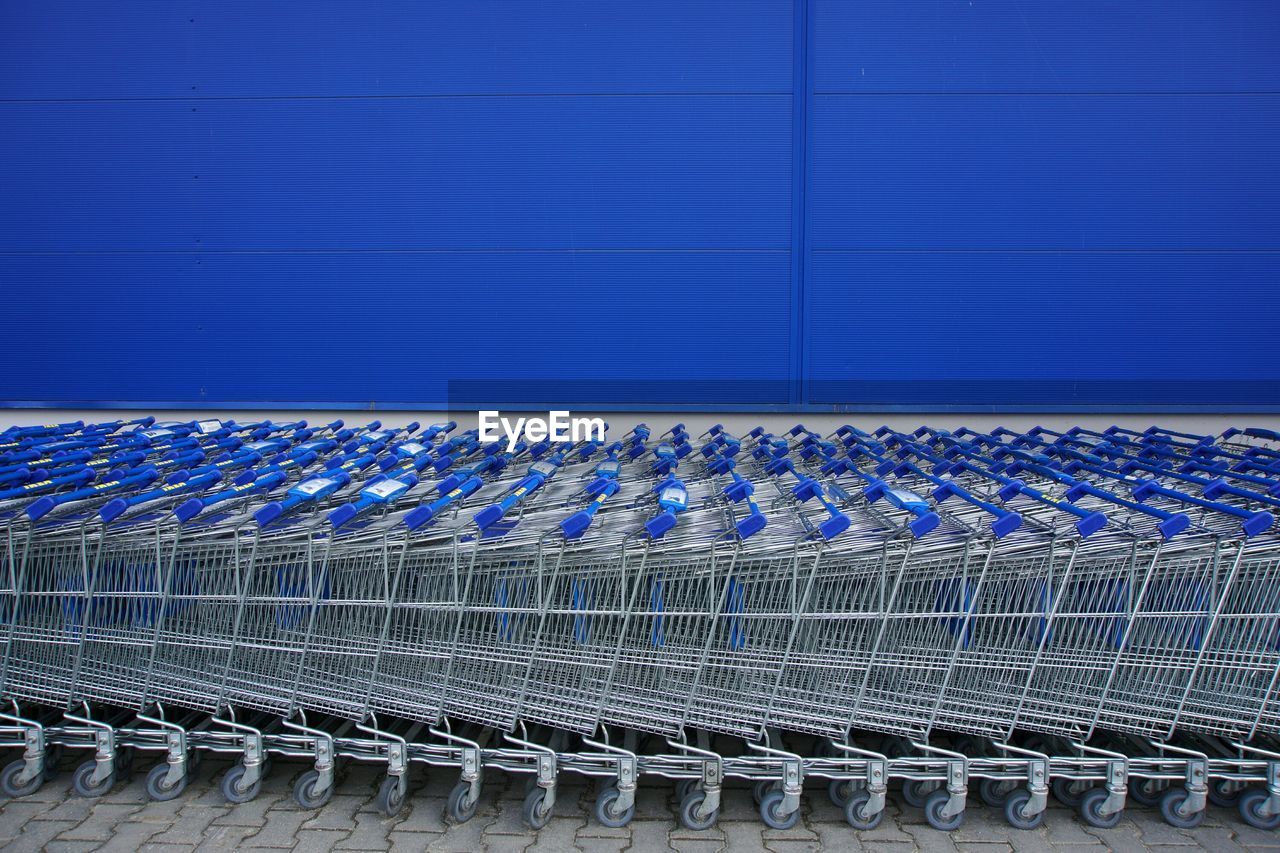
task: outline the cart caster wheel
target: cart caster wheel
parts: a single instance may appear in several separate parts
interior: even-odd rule
[[[0,773],[0,790],[6,797],[15,798],[27,796],[39,790],[46,778],[45,773],[41,773],[20,784],[17,781],[23,772],[26,762],[22,759],[11,761]]]
[[[1052,794],[1060,803],[1070,808],[1076,808],[1080,806],[1083,796],[1089,788],[1089,783],[1076,780],[1071,780],[1063,778],[1053,780],[1051,787]]]
[[[333,795],[334,790],[332,782],[322,793],[317,793],[316,789],[320,776],[319,772],[313,768],[302,773],[293,785],[293,796],[298,805],[304,809],[312,810],[320,808],[329,802]]]
[[[56,744],[50,747],[46,745],[46,750],[43,764],[45,781],[52,780],[58,773],[64,754],[64,747],[60,744]]]
[[[1167,824],[1182,829],[1192,829],[1198,827],[1203,821],[1205,817],[1204,810],[1188,814],[1182,813],[1182,808],[1189,795],[1185,788],[1171,788],[1161,797],[1159,805],[1161,814]]]
[[[601,825],[612,828],[618,828],[623,827],[630,823],[635,813],[634,803],[626,809],[616,809],[616,803],[620,795],[619,790],[612,785],[603,789],[597,797],[594,810],[596,818]]]
[[[1129,780],[1128,787],[1128,799],[1143,806],[1150,807],[1158,806],[1167,785],[1159,780],[1134,778]]]
[[[872,814],[867,814],[864,807],[870,799],[870,792],[863,790],[853,791],[844,805],[845,817],[850,826],[856,830],[872,830],[879,826],[883,819],[884,813],[883,809]]]
[[[784,830],[794,827],[799,819],[799,809],[785,815],[781,814],[780,807],[785,796],[782,790],[771,790],[761,801],[759,809],[762,818],[766,825],[773,829]]]
[[[245,768],[241,763],[229,768],[223,777],[221,784],[221,789],[224,797],[228,802],[238,804],[246,803],[256,798],[261,789],[262,775],[250,785],[244,784]]]
[[[1241,817],[1245,823],[1255,828],[1263,830],[1274,830],[1280,827],[1280,814],[1270,815],[1263,815],[1260,811],[1269,799],[1269,792],[1263,789],[1254,788],[1240,793],[1237,804]]]
[[[376,803],[379,810],[387,817],[394,817],[401,811],[405,802],[405,794],[401,787],[399,777],[388,776],[383,779],[376,797]]]
[[[927,821],[933,828],[943,831],[952,831],[959,828],[962,824],[964,819],[964,811],[949,817],[944,817],[942,812],[950,798],[950,793],[944,789],[938,789],[929,794],[924,805],[924,815]]]
[[[471,783],[464,781],[459,781],[450,791],[447,801],[447,811],[450,818],[457,823],[464,823],[470,820],[477,813],[479,797],[471,798]]]
[[[1006,801],[1017,787],[1018,783],[1012,780],[982,779],[978,788],[979,797],[983,803],[992,808],[1004,808]]]
[[[74,772],[72,780],[72,787],[78,795],[87,798],[95,798],[104,795],[113,785],[116,779],[114,770],[110,775],[96,783],[91,782],[96,766],[96,762],[93,758],[81,764]]]
[[[1113,828],[1118,825],[1123,815],[1123,810],[1110,814],[1104,814],[1100,811],[1109,796],[1109,792],[1103,787],[1095,787],[1085,793],[1081,798],[1079,809],[1082,820],[1091,827],[1106,829]]]
[[[843,779],[832,779],[827,786],[827,793],[830,801],[836,808],[843,809],[851,797],[860,788],[853,780]]]
[[[674,790],[676,802],[683,803],[690,793],[698,787],[700,780],[694,779],[684,779],[677,782]]]
[[[524,822],[532,829],[539,830],[547,824],[551,816],[551,809],[545,806],[546,790],[538,786],[526,796],[523,802],[522,815]]]
[[[752,795],[754,803],[758,807],[769,792],[776,788],[780,790],[780,783],[775,780],[759,780],[752,785]]]
[[[909,805],[915,808],[924,808],[927,799],[931,794],[939,789],[940,783],[935,781],[913,780],[907,780],[903,783],[902,792],[903,800]]]
[[[183,793],[188,783],[188,773],[184,774],[174,782],[168,782],[170,767],[167,762],[161,762],[150,769],[147,774],[145,782],[145,788],[148,796],[152,801],[163,802],[175,799]]]
[[[708,830],[714,827],[718,819],[719,809],[700,817],[699,813],[706,798],[706,793],[699,789],[690,791],[681,801],[680,808],[680,820],[687,829],[695,831],[701,831]]]
[[[1012,828],[1023,830],[1032,830],[1037,828],[1044,822],[1044,810],[1039,812],[1032,816],[1025,815],[1023,811],[1032,798],[1029,791],[1025,789],[1012,791],[1007,797],[1003,807],[1006,820]]]
[[[1210,781],[1207,795],[1210,802],[1220,808],[1237,808],[1244,791],[1237,783],[1223,779]]]
[[[115,775],[117,779],[127,779],[132,775],[135,755],[135,751],[131,749],[122,749],[118,749],[115,764]]]

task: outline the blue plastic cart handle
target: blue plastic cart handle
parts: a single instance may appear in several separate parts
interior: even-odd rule
[[[1264,511],[1251,511],[1231,505],[1193,496],[1182,492],[1161,486],[1154,480],[1147,480],[1133,489],[1134,499],[1141,502],[1152,495],[1158,495],[1242,519],[1241,527],[1247,537],[1251,537],[1267,531],[1274,525],[1275,519],[1271,513]]]
[[[163,499],[176,497],[189,493],[201,491],[221,480],[221,475],[217,470],[193,475],[179,482],[171,483],[149,491],[123,498],[114,498],[102,507],[97,514],[105,522],[113,521],[132,507]]]
[[[406,514],[402,520],[410,530],[416,530],[430,522],[452,504],[469,496],[479,489],[483,484],[483,479],[478,476],[472,476],[460,483],[454,488],[431,503],[420,505]]]
[[[350,483],[350,475],[343,471],[333,471],[317,476],[306,478],[293,487],[283,499],[268,503],[255,512],[255,519],[259,525],[263,526],[307,503],[323,500]]]
[[[562,521],[560,526],[566,539],[575,539],[583,536],[591,524],[596,513],[606,500],[620,489],[618,481],[601,479],[594,482],[603,482],[594,498],[582,509]]]
[[[28,497],[69,485],[76,485],[93,481],[96,476],[93,471],[86,468],[82,468],[59,476],[55,476],[0,491],[0,500],[5,500]]]
[[[174,511],[174,515],[180,522],[184,523],[199,515],[209,508],[221,503],[245,496],[260,491],[269,491],[286,482],[287,475],[279,470],[261,476],[250,482],[235,486],[202,498],[193,498],[180,505]]]
[[[482,509],[473,517],[473,521],[482,531],[503,518],[507,512],[527,496],[537,491],[545,482],[547,478],[545,474],[531,471],[510,490],[501,500]]]
[[[26,508],[25,512],[29,519],[34,521],[46,515],[58,506],[75,501],[92,498],[113,490],[147,484],[155,480],[160,474],[153,468],[148,468],[116,479],[109,480],[66,493],[51,496],[47,495],[39,498]]]
[[[375,505],[393,503],[419,483],[415,474],[402,474],[396,478],[378,477],[362,490],[357,500],[343,505],[330,512],[327,520],[336,529],[349,522]]]
[[[1090,495],[1129,509],[1160,519],[1161,523],[1157,527],[1162,536],[1168,539],[1187,529],[1191,524],[1191,519],[1184,513],[1174,513],[1124,499],[1108,491],[1099,488],[1087,482],[1077,481],[1068,490],[1064,496],[1066,500],[1074,502],[1084,495]]]
[[[994,505],[978,498],[959,485],[952,482],[943,482],[932,494],[933,499],[941,504],[954,495],[995,517],[995,521],[991,523],[990,528],[998,540],[1020,528],[1023,520],[1020,514]]]

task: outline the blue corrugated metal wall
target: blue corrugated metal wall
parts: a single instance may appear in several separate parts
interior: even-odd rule
[[[429,3],[51,2],[0,7],[0,258],[12,365],[0,375],[0,397],[11,404],[420,407],[562,403],[583,408],[1159,409],[1280,410],[1280,356],[1269,338],[1280,316],[1280,6],[1259,0],[1019,2],[1012,0],[869,0]]]

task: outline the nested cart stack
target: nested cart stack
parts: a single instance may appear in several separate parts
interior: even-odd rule
[[[1280,434],[1257,428],[1204,437],[1160,429],[866,432],[849,425],[824,436],[797,426],[784,435],[635,427],[606,441],[486,443],[453,423],[400,427],[217,422],[157,423],[151,419],[14,428],[0,435],[1,743],[22,750],[0,775],[4,793],[19,797],[39,789],[58,749],[85,751],[72,783],[83,796],[104,794],[140,753],[156,757],[146,784],[155,799],[179,797],[201,752],[236,755],[221,789],[235,803],[254,798],[274,755],[312,761],[294,787],[300,805],[320,808],[333,793],[340,759],[385,765],[378,803],[390,815],[401,809],[411,772],[457,773],[447,811],[459,822],[473,815],[488,772],[526,774],[525,820],[536,828],[547,822],[562,772],[599,778],[596,818],[612,826],[628,822],[641,777],[668,778],[678,787],[680,820],[694,830],[715,824],[728,779],[747,780],[769,826],[794,824],[805,785],[821,784],[856,829],[876,826],[891,786],[940,830],[959,826],[971,790],[1021,828],[1040,824],[1051,793],[1095,826],[1115,825],[1130,800],[1155,807],[1176,827],[1198,825],[1209,802],[1234,807],[1254,827],[1280,827],[1280,548],[1272,514],[1280,503]]]

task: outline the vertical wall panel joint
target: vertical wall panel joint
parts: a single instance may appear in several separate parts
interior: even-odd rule
[[[792,193],[791,216],[791,283],[790,290],[791,384],[791,404],[803,404],[808,400],[806,357],[806,343],[804,339],[805,283],[807,252],[806,225],[807,214],[806,201],[808,137],[811,67],[810,58],[811,0],[795,0],[793,32],[792,141],[791,164]]]

